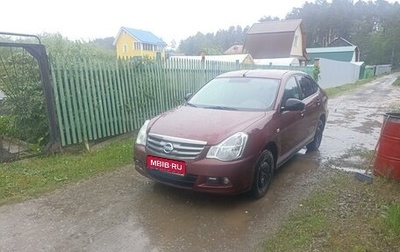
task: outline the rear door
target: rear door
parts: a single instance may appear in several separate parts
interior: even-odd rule
[[[313,79],[306,75],[300,75],[300,74],[295,77],[298,81],[300,87],[301,99],[305,104],[304,117],[302,121],[302,127],[304,131],[305,135],[301,141],[304,146],[309,140],[313,138],[317,124],[320,114],[322,103],[318,85]]]

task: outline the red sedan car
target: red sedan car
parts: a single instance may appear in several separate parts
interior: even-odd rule
[[[250,191],[254,197],[259,198],[265,195],[274,175],[274,171],[305,146],[309,150],[315,150],[319,148],[328,114],[327,107],[328,98],[326,94],[310,76],[303,72],[288,70],[240,70],[222,74],[209,82],[194,94],[189,96],[184,104],[146,121],[139,131],[135,144],[134,161],[136,170],[143,175],[161,183],[176,187],[205,192],[223,194],[236,194]]]

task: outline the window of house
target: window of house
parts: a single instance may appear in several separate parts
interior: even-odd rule
[[[137,50],[141,50],[141,43],[139,42],[134,42],[134,49]]]
[[[294,38],[294,47],[298,47],[299,45],[299,36],[296,35]]]
[[[123,46],[123,52],[126,53],[127,51],[127,45],[125,43]]]
[[[157,50],[157,46],[156,45],[148,44],[143,44],[143,50],[150,51],[155,51]]]

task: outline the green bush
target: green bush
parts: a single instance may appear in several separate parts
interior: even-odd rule
[[[16,48],[8,49],[2,48],[0,51],[0,59],[2,63],[0,69],[0,89],[5,93],[6,97],[2,105],[5,111],[1,124],[2,134],[27,142],[37,144],[40,142],[48,143],[41,141],[47,137],[49,129],[48,130],[47,116],[38,62],[22,48]]]
[[[12,126],[12,122],[10,116],[5,115],[1,115],[0,118],[0,133],[1,131],[0,137],[3,136],[11,137],[15,137],[15,132],[13,131],[14,127]]]
[[[37,60],[24,49],[16,47],[0,47],[0,89],[7,95],[3,105],[6,117],[1,119],[1,134],[16,138],[29,143],[43,145],[47,144],[49,136],[49,129],[39,67]],[[49,34],[45,33],[40,36],[42,41],[46,48],[48,54],[57,55],[62,57],[81,56],[92,57],[98,59],[115,59],[115,50],[100,46],[94,42],[71,41],[63,37],[59,34]],[[20,38],[15,42],[30,43],[37,43],[36,39],[26,38]],[[10,42],[8,38],[0,38],[2,40]]]

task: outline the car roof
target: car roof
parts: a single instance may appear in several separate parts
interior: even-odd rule
[[[305,72],[294,70],[290,70],[270,69],[254,69],[252,70],[240,70],[227,72],[220,75],[216,78],[237,77],[253,77],[266,78],[281,79],[284,75],[297,73],[298,74],[306,74]]]

